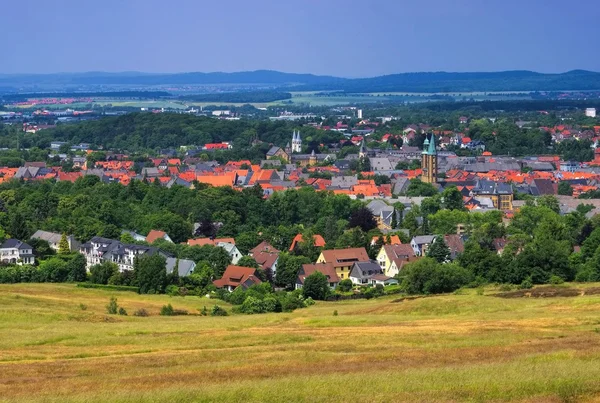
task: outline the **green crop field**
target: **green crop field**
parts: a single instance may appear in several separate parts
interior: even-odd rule
[[[600,295],[581,295],[588,285],[569,286],[581,289],[572,296],[541,298],[528,297],[498,298],[496,289],[488,288],[483,295],[472,289],[458,294],[398,301],[394,298],[321,303],[295,312],[249,316],[207,317],[198,315],[198,309],[218,304],[230,311],[231,307],[219,301],[195,297],[143,296],[134,293],[78,288],[74,285],[19,284],[0,286],[0,401],[98,402],[197,401],[308,401],[313,402],[388,401],[598,401],[600,394]],[[158,315],[161,307],[167,303],[191,313],[187,316],[166,317]],[[130,316],[107,315],[105,307],[113,295]],[[147,317],[132,316],[133,312],[143,307],[151,314]]]

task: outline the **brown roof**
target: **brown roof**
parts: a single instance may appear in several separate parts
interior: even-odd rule
[[[253,254],[253,257],[258,264],[264,269],[271,269],[273,265],[277,260],[279,256],[278,252],[269,253],[271,252],[258,252]]]
[[[444,240],[446,244],[454,255],[459,254],[464,252],[464,244],[463,240],[460,235],[454,234],[444,235]]]
[[[323,250],[322,254],[326,263],[331,263],[337,265],[344,263],[352,263],[356,261],[364,262],[370,260],[366,250],[363,246],[363,248],[351,248],[343,249]]]
[[[148,234],[146,238],[146,243],[147,241],[150,245],[151,244],[158,239],[163,239],[166,234],[164,231],[156,230],[151,230]]]
[[[235,245],[235,241],[234,238],[217,238],[213,239],[209,238],[199,238],[195,239],[189,239],[186,243],[190,246],[197,246],[212,245],[216,246],[219,243],[230,243],[234,245]]]
[[[298,274],[297,282],[304,284],[305,278],[316,272],[319,272],[325,275],[330,283],[336,283],[340,281],[334,268],[333,264],[329,263],[316,263],[314,264],[303,264]]]
[[[279,253],[280,251],[275,248],[269,243],[267,241],[263,241],[258,245],[254,248],[248,252],[252,255],[262,252],[275,253]]]
[[[246,286],[246,287],[253,284],[259,284],[262,282],[256,276],[256,269],[241,266],[229,265],[226,269],[222,277],[222,278],[213,281],[213,283],[217,288],[221,288],[227,286],[237,287],[242,284]]]
[[[401,270],[404,264],[414,261],[415,257],[413,248],[408,244],[401,244],[399,245],[384,245],[383,247],[385,253],[391,261],[395,263],[399,270]]]

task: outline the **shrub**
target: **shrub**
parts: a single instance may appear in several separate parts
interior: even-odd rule
[[[85,304],[81,303],[80,302],[79,307],[81,310],[87,310],[87,306]]]
[[[333,311],[333,316],[338,316],[338,311],[336,310]]]
[[[173,308],[171,304],[167,304],[169,305],[165,305],[161,308],[160,315],[167,316],[173,316],[174,312]]]
[[[564,279],[561,277],[556,275],[552,275],[549,280],[549,283],[552,284],[557,285],[562,284],[564,283]]]
[[[347,292],[353,289],[353,284],[351,280],[349,279],[344,279],[339,282],[337,289],[342,292]]]
[[[127,316],[127,312],[123,307],[119,307],[118,312],[119,315]]]
[[[109,303],[106,307],[107,313],[109,314],[113,314],[113,315],[118,313],[118,307],[117,300],[115,297],[111,297]]]
[[[226,310],[217,305],[214,305],[211,311],[211,316],[228,316],[228,314]]]
[[[106,285],[111,277],[118,273],[118,266],[111,262],[103,262],[105,263],[95,265],[90,268],[90,281],[95,284],[102,284]]]
[[[78,283],[77,286],[82,288],[86,288],[101,289],[113,291],[127,291],[138,292],[138,287],[128,286],[107,285],[87,283]]]
[[[410,294],[430,294],[451,292],[468,284],[472,281],[472,276],[469,271],[455,264],[440,264],[433,259],[426,257],[412,263],[408,264],[404,270],[405,276],[402,285],[406,292]]]
[[[310,297],[304,300],[304,305],[308,307],[309,306],[311,306],[315,304],[315,301]]]
[[[208,311],[205,305],[200,311],[199,309],[201,316],[206,316],[208,315]]]
[[[177,285],[170,285],[166,287],[165,293],[169,295],[170,296],[176,296],[180,295],[179,288]]]
[[[139,308],[141,309],[136,310],[133,315],[139,317],[145,317],[149,316],[148,312],[143,308]]]
[[[499,287],[499,291],[506,292],[511,291],[513,288],[514,287],[510,284],[501,284]]]
[[[531,279],[531,277],[527,277],[527,278],[523,280],[519,287],[521,289],[529,289],[533,288],[533,283]]]
[[[482,287],[478,287],[476,290],[476,294],[480,296],[484,295],[484,288]]]
[[[244,301],[241,306],[239,310],[240,312],[248,314],[258,314],[267,312],[264,302],[257,298],[248,295]]]

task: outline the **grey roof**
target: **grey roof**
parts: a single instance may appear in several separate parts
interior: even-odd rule
[[[357,184],[358,184],[358,181],[357,176],[335,176],[337,177],[332,177],[331,182],[331,187],[348,188],[348,189]]]
[[[160,172],[157,167],[143,167],[141,172],[142,176],[149,177],[156,177],[160,176]]]
[[[31,238],[44,240],[50,243],[59,243],[62,237],[62,235],[58,233],[50,232],[41,230],[37,230],[31,237]]]
[[[392,180],[393,186],[393,193],[396,194],[401,194],[405,193],[407,189],[410,182],[408,178],[406,177],[400,177],[393,181]]]
[[[413,241],[418,245],[429,244],[431,244],[436,237],[435,235],[420,235],[422,236],[417,236],[413,237]]]
[[[32,246],[29,245],[17,239],[11,238],[6,240],[0,245],[0,249],[12,248],[23,249],[32,249]]]
[[[355,262],[352,267],[351,271],[350,276],[351,277],[357,278],[362,280],[370,278],[375,275],[381,274],[382,270],[378,263],[367,261],[369,262]]]
[[[506,162],[478,162],[470,164],[465,164],[464,170],[468,172],[488,172],[494,170],[505,171],[509,170],[520,171],[521,167],[518,162]]]
[[[268,156],[274,156],[277,152],[281,150],[281,148],[276,146],[274,146],[270,148],[266,154]]]
[[[378,216],[380,215],[383,210],[387,210],[391,207],[386,203],[381,200],[372,200],[367,206],[367,208],[371,211],[373,215]]]
[[[173,257],[168,257],[166,260],[166,268],[167,274],[171,274],[173,271],[178,261],[178,275],[181,277],[190,276],[188,275],[192,274],[195,267],[195,263],[191,260],[183,259],[177,259]]]
[[[511,186],[505,183],[486,180],[477,180],[475,187],[471,190],[475,194],[488,194],[492,195],[503,194],[512,194],[513,190]]]
[[[393,170],[394,168],[388,158],[370,158],[371,170],[376,171],[386,171]]]

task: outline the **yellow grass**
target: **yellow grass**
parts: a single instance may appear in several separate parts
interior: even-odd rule
[[[194,314],[217,303],[230,311],[231,307],[219,301],[194,297],[140,296],[133,293],[76,288],[72,285],[0,285],[0,401],[98,402],[103,401],[141,402],[154,401],[314,401],[318,402],[381,401],[596,401],[600,400],[600,295],[539,299],[503,299],[494,297],[489,289],[484,296],[472,292],[397,302],[392,298],[331,303],[323,303],[291,313],[249,316],[209,317],[195,316],[159,317],[160,307],[167,303]],[[106,315],[105,308],[110,296],[115,296],[130,316]],[[152,314],[148,317],[133,317],[132,312],[143,307]]]

